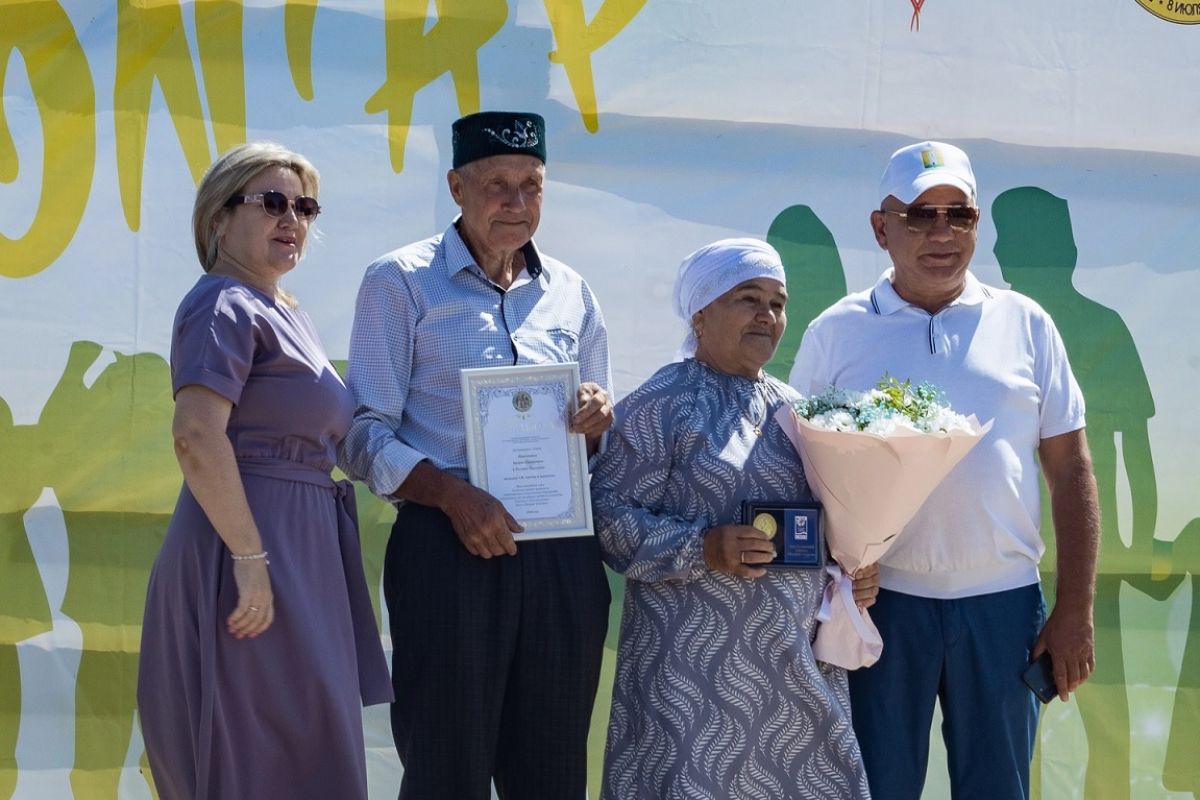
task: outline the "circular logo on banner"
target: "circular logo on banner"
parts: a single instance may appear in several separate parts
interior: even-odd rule
[[[1173,0],[1137,0],[1138,4],[1154,15],[1167,21],[1180,24],[1200,24],[1200,2]]]
[[[532,408],[533,402],[531,395],[527,392],[523,390],[519,390],[512,396],[512,401],[514,409],[521,413],[526,413]]]

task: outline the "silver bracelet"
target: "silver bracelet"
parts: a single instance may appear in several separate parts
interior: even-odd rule
[[[231,553],[231,559],[235,561],[240,561],[263,560],[269,565],[269,560],[267,560],[268,552],[264,550],[254,554],[240,555]]]

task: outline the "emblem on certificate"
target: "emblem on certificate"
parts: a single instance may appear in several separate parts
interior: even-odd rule
[[[517,540],[589,535],[593,533],[585,436],[568,431],[568,418],[573,414],[579,379],[578,363],[569,363],[460,370],[470,483],[496,497],[526,530],[513,536]]]
[[[779,502],[744,501],[742,521],[765,533],[774,546],[776,554],[775,559],[764,566],[819,569],[825,566],[827,558],[822,522],[822,511],[820,503],[813,501]]]

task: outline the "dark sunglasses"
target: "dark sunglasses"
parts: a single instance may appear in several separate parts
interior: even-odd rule
[[[299,196],[291,201],[281,192],[272,190],[252,195],[240,194],[235,194],[226,202],[225,207],[230,208],[242,204],[260,204],[267,215],[277,218],[283,216],[287,213],[289,206],[295,209],[296,215],[309,221],[315,219],[321,211],[321,207],[315,198],[307,196]]]
[[[980,213],[978,208],[958,205],[915,205],[909,207],[904,211],[881,209],[884,213],[896,215],[905,220],[907,229],[912,232],[927,232],[932,229],[943,213],[951,229],[960,232],[970,231],[977,223]]]

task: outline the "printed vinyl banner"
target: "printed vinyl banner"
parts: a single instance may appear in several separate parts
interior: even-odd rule
[[[1015,288],[1040,302],[1057,322],[1088,404],[1087,431],[1101,493],[1103,538],[1097,601],[1097,672],[1069,704],[1053,703],[1043,712],[1033,784],[1039,798],[1189,798],[1200,792],[1200,505],[1196,490],[1200,378],[1200,74],[1200,2],[1108,0],[1090,3],[758,0],[117,0],[0,0],[0,726],[0,798],[151,797],[133,698],[145,584],[181,482],[170,439],[172,402],[166,358],[175,306],[200,274],[189,222],[196,182],[217,154],[245,139],[275,139],[308,156],[322,173],[320,238],[285,284],[314,320],[332,358],[346,358],[356,291],[366,265],[383,252],[444,230],[456,212],[446,187],[452,119],[480,109],[531,109],[547,117],[549,153],[539,247],[577,268],[595,290],[607,317],[618,397],[672,359],[684,326],[671,312],[671,282],[680,259],[700,245],[725,236],[764,236],[782,252],[790,281],[789,326],[770,371],[785,378],[807,322],[842,294],[870,286],[888,265],[867,224],[882,167],[895,147],[926,137],[956,142],[973,158],[983,214],[973,268],[984,283]],[[365,713],[371,796],[394,797],[400,775],[384,707]],[[375,602],[392,509],[359,488],[363,551]],[[591,795],[597,795],[619,614],[621,578],[610,576],[614,592],[606,665],[592,725]],[[943,755],[933,755],[926,798],[948,797]],[[1042,573],[1053,598],[1053,536]]]

